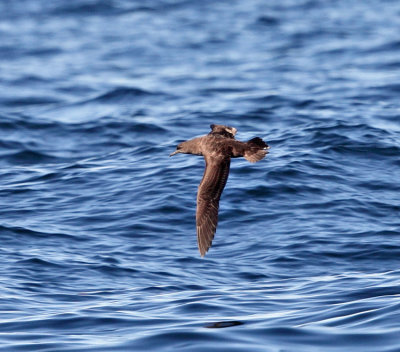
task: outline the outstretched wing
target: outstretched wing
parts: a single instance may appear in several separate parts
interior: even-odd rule
[[[216,156],[218,157],[205,156],[206,166],[203,178],[199,186],[197,197],[197,201],[196,222],[198,246],[201,256],[204,256],[205,254],[211,246],[217,226],[218,218],[219,201],[228,178],[230,166],[230,157],[227,155]]]
[[[219,125],[214,124],[210,125],[211,130],[210,134],[215,135],[220,135],[227,138],[232,139],[233,139],[237,132],[237,129],[233,127],[223,125]]]

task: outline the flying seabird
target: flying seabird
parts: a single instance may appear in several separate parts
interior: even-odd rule
[[[262,160],[268,152],[269,147],[261,138],[256,137],[246,142],[235,140],[235,136],[237,129],[232,127],[212,124],[210,124],[211,132],[207,135],[183,142],[177,145],[176,151],[169,155],[172,156],[179,153],[199,155],[203,155],[206,163],[204,174],[198,189],[197,198],[196,223],[198,247],[202,258],[211,246],[217,226],[218,218],[219,201],[228,178],[231,158],[244,157],[249,161],[253,163]]]

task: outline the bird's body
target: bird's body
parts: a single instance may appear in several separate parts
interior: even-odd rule
[[[217,226],[219,202],[222,193],[228,178],[231,158],[244,157],[251,162],[256,162],[264,158],[267,153],[268,145],[261,139],[257,137],[245,142],[235,140],[236,129],[231,127],[220,125],[210,125],[212,131],[207,135],[183,142],[178,145],[176,151],[169,156],[179,153],[203,155],[206,163],[206,166],[203,177],[198,189],[197,199],[196,222],[198,246],[201,256],[204,256],[211,246]]]

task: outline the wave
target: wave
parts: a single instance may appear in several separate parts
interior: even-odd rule
[[[46,239],[53,240],[57,238],[62,239],[79,239],[74,236],[66,233],[56,232],[46,232],[34,230],[25,227],[17,226],[12,226],[0,225],[0,229],[1,237],[3,241],[7,238],[10,239],[14,239],[18,242],[20,241],[22,242],[29,238],[34,239]]]
[[[126,101],[127,100],[131,102],[135,100],[139,97],[146,97],[155,95],[159,95],[161,93],[155,93],[151,92],[138,88],[115,88],[92,99],[85,101],[86,102],[95,102],[106,103]]]
[[[62,158],[53,156],[47,153],[31,150],[24,149],[26,150],[19,151],[14,153],[3,155],[3,160],[10,164],[17,165],[27,165],[42,164],[55,163],[61,160],[68,160],[68,158]]]

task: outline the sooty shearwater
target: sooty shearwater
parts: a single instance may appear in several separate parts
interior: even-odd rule
[[[199,155],[204,156],[206,165],[203,177],[198,189],[197,199],[196,222],[198,247],[202,258],[211,246],[217,226],[218,218],[219,201],[228,178],[231,158],[244,157],[249,161],[253,163],[262,160],[268,152],[269,147],[261,138],[256,137],[246,142],[235,140],[235,136],[237,129],[233,127],[211,124],[211,132],[207,135],[183,142],[178,145],[175,152],[169,155],[172,156],[179,153]]]

